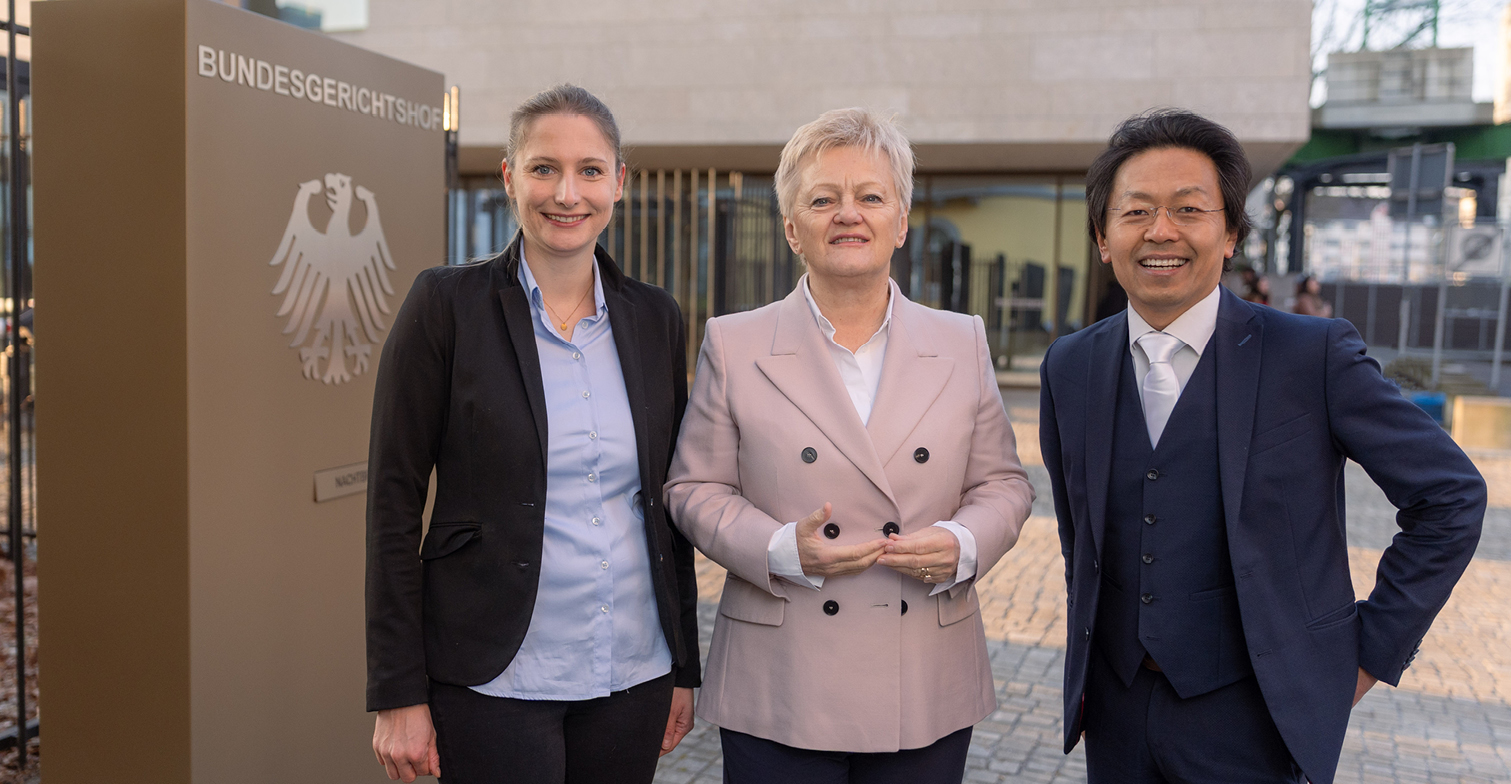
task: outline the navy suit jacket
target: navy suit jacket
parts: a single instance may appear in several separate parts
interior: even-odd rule
[[[1292,315],[1243,301],[1224,289],[1212,344],[1216,362],[1219,472],[1228,542],[1243,628],[1259,687],[1290,752],[1311,782],[1332,782],[1343,741],[1359,668],[1394,686],[1474,553],[1486,504],[1486,486],[1472,463],[1442,429],[1385,379],[1348,321]],[[1054,342],[1041,366],[1041,447],[1053,488],[1068,591],[1068,641],[1065,671],[1065,751],[1072,749],[1081,735],[1081,710],[1100,584],[1099,568],[1105,531],[1114,412],[1124,353],[1129,351],[1126,311]],[[1356,602],[1349,572],[1343,484],[1345,458],[1359,462],[1398,509],[1399,533],[1380,561],[1374,589],[1367,600]]]

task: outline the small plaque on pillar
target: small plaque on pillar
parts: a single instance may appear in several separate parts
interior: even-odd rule
[[[365,492],[367,488],[367,462],[363,462],[317,471],[314,476],[315,502],[323,502],[346,496]]]

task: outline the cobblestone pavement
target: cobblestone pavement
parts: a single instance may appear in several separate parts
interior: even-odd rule
[[[1337,776],[1337,782],[1511,782],[1511,456],[1475,455],[1476,463],[1490,484],[1491,505],[1478,553],[1424,642],[1421,652],[1397,688],[1375,687],[1353,711]],[[1037,390],[1004,390],[1004,397],[1019,440],[1019,456],[1040,496],[1016,546],[977,587],[999,703],[998,711],[975,727],[967,769],[966,782],[1084,782],[1084,757],[1079,747],[1070,755],[1061,754],[1061,694],[1065,633],[1063,570],[1046,473],[1038,449]],[[1363,598],[1373,585],[1376,562],[1396,530],[1393,508],[1360,467],[1351,463],[1346,478],[1351,563],[1356,593]],[[658,768],[656,782],[710,784],[720,783],[722,771],[717,728],[702,722]],[[699,556],[701,638],[706,652],[723,578],[722,569]]]

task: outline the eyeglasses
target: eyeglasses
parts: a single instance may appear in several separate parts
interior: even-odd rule
[[[1226,208],[1204,209],[1191,206],[1171,207],[1159,205],[1155,206],[1135,206],[1110,210],[1115,226],[1139,229],[1151,226],[1155,223],[1159,210],[1164,209],[1169,220],[1177,226],[1186,227],[1198,225],[1206,221],[1211,214],[1223,212]]]

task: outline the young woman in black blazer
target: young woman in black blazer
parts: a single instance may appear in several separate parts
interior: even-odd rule
[[[368,710],[378,711],[373,749],[393,779],[445,772],[445,782],[542,782],[651,781],[658,756],[672,749],[692,727],[692,690],[699,682],[694,552],[664,513],[662,490],[686,399],[685,332],[678,306],[664,290],[626,278],[596,242],[622,192],[625,170],[613,115],[587,91],[566,84],[532,97],[514,112],[503,176],[521,230],[505,252],[480,264],[429,269],[418,277],[397,317],[379,364],[370,447],[367,570]],[[433,468],[437,487],[428,531],[422,536],[422,515]]]

